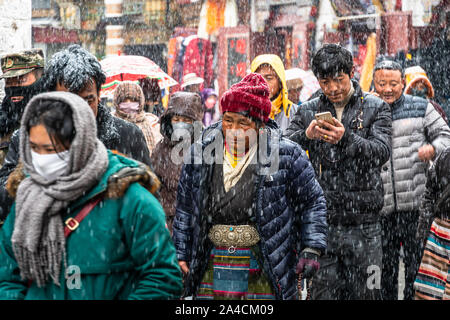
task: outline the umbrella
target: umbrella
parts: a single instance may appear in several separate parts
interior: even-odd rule
[[[143,78],[154,78],[158,79],[158,84],[161,89],[164,89],[178,84],[178,82],[176,81],[167,74],[155,63],[151,60],[143,56],[127,55],[121,55],[106,58],[100,61],[101,66],[107,77],[104,85],[102,85],[101,92],[101,96],[103,97],[112,95],[117,85],[123,81],[136,81]]]

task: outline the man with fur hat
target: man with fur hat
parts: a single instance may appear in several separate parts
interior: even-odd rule
[[[288,99],[288,88],[286,84],[286,78],[284,65],[279,56],[272,54],[264,54],[256,57],[251,64],[251,72],[253,72],[261,74],[267,82],[269,86],[269,96],[272,106],[270,114],[270,118],[275,120],[282,131],[284,133],[288,127],[292,118],[291,118],[296,112],[299,106]]]
[[[0,112],[0,167],[2,166],[9,148],[11,137],[14,131],[19,128],[21,116],[29,100],[41,91],[42,87],[40,79],[43,73],[44,63],[44,55],[41,49],[31,49],[3,55],[0,62],[3,73],[0,78],[5,80],[5,96],[2,102]]]
[[[298,299],[297,273],[302,273],[305,278],[311,278],[319,268],[317,260],[326,247],[327,226],[325,201],[322,190],[315,177],[314,171],[304,151],[296,144],[282,137],[279,128],[270,117],[272,106],[269,96],[269,86],[261,74],[251,73],[224,93],[220,101],[223,114],[222,120],[205,129],[200,139],[193,144],[183,166],[178,187],[176,214],[173,229],[173,237],[181,269],[186,275],[184,295],[200,299]]]

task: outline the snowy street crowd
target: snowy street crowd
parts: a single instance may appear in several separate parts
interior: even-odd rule
[[[379,56],[374,66],[371,92],[364,92],[356,79],[352,53],[338,44],[325,44],[313,55],[311,68],[321,87],[305,102],[298,101],[302,82],[289,74],[278,55],[265,54],[255,57],[247,75],[220,96],[210,88],[201,89],[203,80],[194,74],[186,75],[179,91],[170,94],[167,106],[162,106],[160,92],[144,81],[121,81],[110,104],[99,95],[107,77],[96,57],[76,44],[55,53],[45,64],[42,49],[33,49],[6,54],[0,58],[6,94],[0,108],[0,299],[68,300],[73,299],[119,299],[276,300],[301,299],[303,289],[311,300],[398,300],[399,255],[402,247],[405,270],[404,299],[449,300],[450,296],[450,128],[443,108],[433,100],[434,89],[422,67],[405,68],[393,59]]]

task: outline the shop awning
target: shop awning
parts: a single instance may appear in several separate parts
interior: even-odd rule
[[[375,14],[379,12],[383,12],[384,10],[380,0],[329,0],[335,12],[338,17],[343,17],[365,15],[370,15]]]
[[[34,42],[39,43],[80,43],[79,37],[77,31],[73,30],[67,30],[60,28],[56,28],[49,26],[42,27],[34,26],[32,28],[33,38]]]

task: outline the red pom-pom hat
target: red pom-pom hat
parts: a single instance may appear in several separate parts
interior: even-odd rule
[[[259,74],[255,73],[251,73],[244,77],[239,83],[235,84],[223,94],[220,100],[223,114],[228,111],[237,113],[248,112],[248,116],[259,119],[265,123],[267,123],[270,115],[272,105],[269,96],[269,86],[263,77]]]

